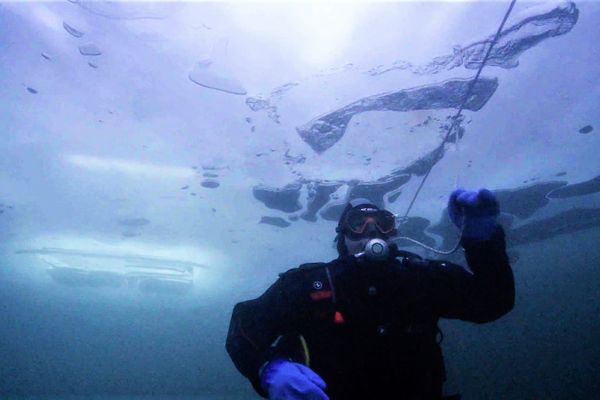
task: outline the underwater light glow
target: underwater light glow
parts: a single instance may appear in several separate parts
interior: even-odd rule
[[[93,171],[104,172],[116,172],[131,175],[142,176],[146,178],[190,178],[194,176],[194,171],[188,168],[164,165],[145,163],[133,161],[82,155],[69,155],[65,157],[65,161],[76,166]]]

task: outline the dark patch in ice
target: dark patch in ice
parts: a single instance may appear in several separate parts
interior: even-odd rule
[[[92,68],[97,69],[98,67],[95,63],[89,62],[88,61],[88,65]]]
[[[472,80],[454,79],[440,83],[366,97],[328,114],[319,117],[296,129],[304,141],[317,153],[322,153],[340,140],[343,136],[351,119],[358,114],[369,111],[404,111],[458,108],[462,103],[468,89],[471,84]],[[464,109],[476,111],[483,107],[498,87],[498,79],[480,77],[473,86],[471,95],[464,105]]]
[[[548,196],[551,191],[555,193],[565,186],[566,182],[545,182],[524,188],[494,191],[500,204],[501,213],[498,220],[507,231],[507,238],[512,245],[523,244],[546,239],[564,233],[572,232],[594,226],[600,226],[600,209],[574,209],[546,219],[531,222],[517,228],[513,228],[515,216],[522,219],[532,216],[535,212],[549,203]],[[458,232],[457,229],[448,218],[447,209],[444,209],[439,223],[427,230],[444,238],[443,248],[454,246]],[[574,192],[580,193],[584,187],[588,190],[593,185],[589,184],[578,188]]]
[[[182,190],[187,190],[189,187],[189,185],[186,185],[180,188]]]
[[[27,87],[27,91],[33,94],[37,94],[39,92],[35,89],[30,87]]]
[[[264,203],[268,208],[275,209],[286,212],[294,212],[299,210],[302,208],[299,201],[300,192],[302,185],[298,183],[290,184],[282,188],[271,188],[261,185],[253,187],[253,194],[256,199]]]
[[[398,192],[394,193],[388,197],[388,201],[391,203],[395,202],[399,197],[402,193],[402,191],[396,191]]]
[[[411,175],[422,175],[442,158],[445,150],[443,143],[436,149],[405,168],[394,170],[388,175],[374,181],[359,181],[355,180],[345,181],[330,181],[306,180],[299,175],[301,184],[297,184],[294,188],[296,193],[293,201],[297,206],[290,208],[272,207],[287,212],[294,212],[302,207],[297,201],[302,185],[306,185],[308,196],[306,208],[300,217],[308,221],[316,221],[317,212],[324,220],[337,221],[346,203],[353,198],[364,197],[369,199],[380,207],[384,207],[384,197],[389,194],[393,202],[401,192],[400,187],[410,180]],[[333,198],[332,194],[345,185],[347,189],[343,199]],[[292,156],[286,151],[289,160],[293,160],[294,164],[304,162],[305,158]],[[464,129],[459,122],[454,132],[458,131],[458,135],[462,136]],[[447,124],[441,125],[440,130],[445,132],[448,128]],[[275,193],[283,189],[269,189]],[[455,137],[456,133],[451,135],[451,139]]]
[[[128,219],[123,219],[119,220],[119,224],[124,226],[131,227],[141,227],[149,224],[150,222],[148,219],[144,218],[126,218]]]
[[[515,68],[518,64],[518,57],[525,51],[535,46],[546,39],[568,33],[577,22],[579,13],[575,3],[570,1],[560,4],[555,8],[543,14],[530,16],[503,31],[491,52],[486,65],[507,68]],[[493,39],[492,35],[485,40],[471,44],[460,51],[460,57],[466,68],[475,69],[479,68],[486,50]],[[456,61],[456,53],[450,56]]]
[[[41,53],[41,56],[47,60],[51,60],[51,57],[45,53]]]
[[[455,225],[451,221],[448,215],[447,208],[443,208],[440,220],[436,224],[428,228],[427,227],[427,231],[440,236],[443,240],[441,248],[445,250],[455,245],[459,238],[459,232]],[[502,211],[503,204],[499,204]]]
[[[219,170],[220,168],[216,166],[210,165],[202,165],[202,169],[205,170]]]
[[[438,235],[443,239],[440,249],[444,250],[448,250],[454,247],[460,239],[460,231],[451,221],[448,215],[447,207],[442,210],[441,217],[437,224],[426,229],[429,232]],[[516,217],[508,213],[504,212],[504,208],[502,203],[500,203],[501,212],[496,221],[508,232],[507,235],[511,235],[510,230]],[[460,253],[453,253],[455,254],[448,259],[455,262],[460,262],[460,256],[456,256]],[[400,235],[403,235],[401,225],[400,228]],[[403,242],[399,242],[400,246]]]
[[[290,150],[288,149],[287,149],[283,156],[286,163],[297,165],[298,164],[304,164],[306,160],[305,156],[301,154],[296,156],[290,154]]]
[[[102,53],[99,49],[95,44],[89,43],[90,44],[81,45],[79,46],[79,50],[82,55],[89,56],[98,56],[102,54]]]
[[[305,208],[299,217],[305,220],[313,222],[317,221],[317,214],[326,220],[337,221],[347,202],[355,198],[366,198],[379,206],[384,208],[384,197],[387,193],[396,191],[410,179],[410,174],[395,174],[373,181],[335,181],[303,180],[298,183],[288,185],[282,188],[271,188],[263,186],[258,186],[253,189],[254,196],[268,207],[289,213],[295,212],[302,209],[299,198],[303,185],[305,185],[308,192]],[[334,193],[344,186],[348,187],[343,198],[338,198]]]
[[[549,203],[547,194],[566,185],[566,182],[557,182],[551,181],[537,184],[529,187],[514,189],[506,189],[494,191],[499,201],[501,213],[497,221],[508,231],[507,236],[513,244],[519,244],[526,243],[523,238],[516,239],[512,238],[514,230],[518,232],[524,227],[513,229],[514,222],[516,217],[523,219],[527,218]],[[441,247],[445,249],[453,246],[458,238],[458,230],[450,220],[448,216],[447,207],[442,212],[441,220],[435,225],[429,228],[428,231],[440,236],[445,239]],[[538,229],[547,229],[544,222],[537,228],[535,227],[538,221],[525,225],[529,227],[525,231],[529,233]],[[557,228],[558,231],[569,226],[575,227],[585,225],[573,219],[567,223],[562,221],[563,228]],[[543,233],[539,232],[534,234],[538,236]],[[554,231],[554,227],[548,231],[550,232]]]
[[[249,97],[245,100],[245,101],[249,108],[253,111],[259,111],[265,109],[269,107],[269,102],[265,100],[257,98]]]
[[[508,226],[512,224],[513,216],[523,219],[531,216],[537,211],[549,203],[547,196],[548,193],[567,184],[564,182],[544,182],[532,186],[515,189],[506,189],[494,191],[499,202],[502,213],[501,217],[503,225]],[[441,222],[437,225],[430,228],[429,230],[442,236],[451,230],[455,230],[447,215],[447,210],[444,210]]]
[[[348,200],[349,201],[355,198],[365,198],[369,200],[379,207],[385,207],[383,197],[389,192],[397,189],[409,181],[411,175],[405,174],[407,175],[387,176],[376,181],[360,182],[352,185],[349,191]]]
[[[560,172],[555,175],[557,177],[565,176],[567,173],[563,171],[564,172]]]
[[[520,218],[527,218],[534,214],[535,212],[549,203],[547,194],[552,191],[566,185],[567,182],[553,181],[540,183],[528,187],[506,190],[501,190],[495,191],[498,200],[502,211],[512,214]]]
[[[339,182],[311,182],[307,183],[308,195],[306,210],[302,213],[301,218],[307,221],[316,222],[317,219],[316,214],[325,204],[331,200],[330,196],[343,185]]]
[[[216,188],[220,186],[219,182],[215,180],[210,179],[206,179],[201,182],[201,185],[206,188]]]
[[[68,24],[65,22],[63,22],[63,26],[66,31],[73,36],[77,38],[83,37],[84,33],[72,27]]]
[[[219,175],[215,173],[203,173],[203,177],[210,178],[217,178]]]
[[[522,53],[549,38],[562,35],[568,33],[577,22],[579,12],[574,2],[567,1],[548,11],[535,15],[530,15],[502,31],[498,40],[494,46],[487,61],[485,66],[496,66],[507,69],[518,67],[518,59]],[[379,75],[396,69],[401,70],[410,70],[417,75],[434,74],[463,66],[469,69],[478,69],[495,35],[491,35],[487,38],[467,45],[465,47],[455,46],[452,54],[435,58],[428,64],[424,66],[415,66],[406,61],[397,61],[389,66],[379,66],[367,71],[371,75]]]
[[[136,232],[134,232],[126,231],[122,233],[122,236],[126,238],[136,237],[140,235],[140,233]]]
[[[246,116],[245,121],[250,124],[251,122],[252,124],[252,119],[249,117],[247,117]]]
[[[273,225],[273,226],[282,227],[284,228],[290,226],[291,224],[283,218],[279,217],[263,216],[261,219],[259,223]]]
[[[435,246],[435,240],[431,237],[425,233],[426,228],[430,225],[430,221],[425,218],[419,217],[409,217],[405,222],[401,223],[398,227],[398,236],[406,236],[419,241],[429,246]],[[398,245],[406,244],[409,242],[403,241],[398,241]]]
[[[271,105],[270,101],[259,98],[247,97],[245,101],[249,108],[253,111],[258,112],[256,111],[266,110],[268,115],[270,119],[277,123],[281,123],[279,122],[280,117],[277,112],[277,106]]]
[[[327,204],[320,210],[319,215],[325,220],[337,222],[341,216],[344,209],[347,203],[346,200],[339,199],[336,201],[332,201]]]
[[[593,127],[591,125],[587,125],[580,129],[579,128],[579,133],[583,134],[587,134],[593,131]]]
[[[575,208],[545,219],[532,222],[512,230],[507,236],[508,243],[512,245],[520,245],[545,240],[563,234],[570,233],[594,227],[600,227],[600,208]]]
[[[575,184],[571,184],[554,190],[548,193],[547,197],[553,199],[558,199],[574,197],[587,195],[600,192],[600,175],[587,181],[582,182]]]
[[[277,123],[280,123],[280,117],[275,103],[283,98],[283,96],[293,88],[300,84],[296,82],[289,82],[274,89],[267,100],[260,97],[248,97],[246,100],[246,104],[254,111],[267,110],[268,117]]]
[[[335,144],[344,134],[353,116],[365,111],[404,111],[449,108],[457,108],[461,103],[469,85],[469,81],[455,80],[418,88],[409,89],[367,97],[313,120],[306,124],[297,128],[299,135],[318,153],[322,153]],[[579,11],[571,1],[546,12],[540,12],[536,15],[531,14],[503,32],[497,45],[491,55],[489,64],[511,69],[518,65],[518,57],[525,51],[547,38],[564,34],[571,30],[577,21]],[[435,73],[461,66],[472,69],[479,68],[485,50],[491,38],[470,44],[463,48],[456,47],[451,56],[437,58],[424,67],[415,67],[405,62],[397,62],[393,67],[401,69],[409,69],[416,73]],[[567,184],[560,182],[549,182],[518,190],[518,195],[513,197],[516,191],[499,191],[499,196],[509,195],[505,202],[506,215],[511,217],[510,213],[521,218],[526,218],[549,202],[545,194],[554,189]],[[395,170],[390,175],[380,180],[388,180],[394,177],[425,174],[444,156],[445,146],[441,143],[440,146],[407,167]],[[497,89],[498,83],[496,79],[486,79],[476,82],[474,95],[467,101],[466,109],[474,111],[481,109]],[[356,194],[351,191],[357,182],[338,182],[338,184],[350,186],[348,199],[339,200],[330,199],[321,208],[319,214],[324,219],[337,221],[347,201]],[[276,102],[273,95],[266,100],[259,98],[247,98],[247,104],[255,111],[265,109],[277,116]],[[383,196],[389,194],[388,201],[395,201],[402,192],[397,189],[389,191],[382,190],[384,195],[371,200],[379,204],[383,202]],[[458,127],[449,139],[457,135],[461,137],[465,132],[462,121],[458,121]],[[308,220],[314,220],[316,212],[312,210],[305,213]],[[420,125],[426,125],[432,121],[427,119]],[[448,228],[455,229],[448,219]],[[448,120],[445,126],[447,129],[452,121]],[[458,89],[447,85],[460,85]],[[286,160],[286,163],[292,163],[296,160]],[[448,131],[442,127],[439,131]]]

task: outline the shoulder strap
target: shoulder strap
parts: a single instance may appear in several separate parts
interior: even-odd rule
[[[315,263],[306,263],[302,264],[298,267],[290,269],[285,272],[279,274],[280,277],[290,274],[294,274],[298,272],[304,272],[316,269],[322,267],[323,267],[328,264],[323,262],[322,262],[319,262]]]
[[[298,269],[303,270],[310,270],[325,266],[328,263],[321,262],[318,262],[314,263],[307,263],[301,264],[298,268]]]

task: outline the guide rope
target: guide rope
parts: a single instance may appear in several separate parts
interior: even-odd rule
[[[462,112],[466,103],[470,97],[474,87],[477,82],[482,71],[491,53],[491,51],[498,40],[506,22],[517,0],[512,0],[487,51],[483,59],[473,80],[470,81],[466,93],[460,106],[450,125],[442,143],[435,151],[436,153],[444,151],[444,146],[449,139],[453,130],[459,125]],[[434,162],[428,168],[415,193],[404,215],[401,219],[402,223],[406,223],[410,212],[418,196],[433,168]],[[454,248],[448,251],[437,250],[409,237],[398,237],[393,241],[403,240],[407,240],[435,253],[447,255],[452,253],[458,249],[460,245],[460,239]],[[461,238],[464,228],[464,217],[460,232]],[[457,130],[455,141],[458,145],[459,133]]]

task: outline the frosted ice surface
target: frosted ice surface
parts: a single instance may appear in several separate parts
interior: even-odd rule
[[[284,158],[302,184],[298,187],[294,185],[267,187],[259,185],[254,188],[255,198],[270,207],[313,222],[318,214],[323,219],[336,220],[343,207],[345,199],[365,196],[380,205],[397,200],[403,186],[414,176],[421,176],[444,158],[447,148],[441,144],[449,125],[449,115],[433,114],[434,110],[442,112],[460,107],[471,81],[451,77],[451,70],[462,66],[468,69],[478,68],[493,36],[462,46],[455,46],[451,55],[434,58],[431,62],[421,66],[405,61],[397,61],[388,66],[380,66],[365,70],[367,75],[379,75],[394,69],[421,76],[444,73],[444,81],[363,96],[331,111],[324,100],[319,98],[328,112],[296,127],[298,134],[319,156],[303,165],[306,158],[300,157],[302,163]],[[507,69],[516,67],[520,56],[527,50],[552,37],[562,35],[572,30],[578,19],[578,10],[572,2],[561,2],[534,8],[511,19],[491,54],[489,64]],[[383,136],[388,129],[394,130],[399,121],[391,120],[387,129],[380,125],[382,121],[390,118],[389,111],[404,112],[410,120],[412,114],[424,116],[423,121],[396,132],[394,143],[414,149],[420,149],[412,160],[386,159],[385,165],[402,165],[388,173],[380,171],[378,177],[371,180],[362,175],[366,168],[352,170],[352,166],[361,162],[363,166],[371,165],[375,156],[366,151],[373,138],[371,132],[377,132],[379,142],[384,143]],[[248,97],[245,103],[254,111],[264,110],[277,123],[291,117],[287,107],[293,97],[288,94],[294,87],[296,97],[306,96],[312,90],[318,90],[336,79],[340,81],[351,80],[357,86],[356,74],[362,72],[352,68],[346,68],[356,75],[335,76],[331,74],[314,75],[313,82],[305,80],[293,85],[286,84],[272,91],[270,96],[264,98],[260,96]],[[498,79],[481,77],[465,104],[465,110],[478,111],[491,99],[499,85]],[[348,153],[337,151],[329,158],[325,153],[341,140],[350,128],[369,136],[370,140]],[[338,174],[329,183],[318,176],[332,177],[332,168],[326,169],[327,161],[338,165],[337,172],[346,170],[348,178],[362,170],[359,180],[347,179]],[[533,208],[530,214],[549,203],[543,196],[555,187],[550,183],[535,187],[541,204]],[[295,206],[295,198],[305,189],[310,193],[305,206]],[[462,137],[470,120],[459,122],[457,131],[451,135],[450,142],[454,141],[454,136]],[[528,198],[534,194],[529,188],[512,192],[513,199],[518,194]],[[409,134],[416,130],[423,136],[418,144],[411,142]],[[373,111],[388,113],[377,118],[379,122],[369,129],[374,120],[370,119]],[[434,123],[440,133],[437,145],[430,134],[436,130]],[[331,197],[338,188],[343,192],[340,199]],[[380,150],[376,157],[380,160],[388,148]],[[345,148],[352,149],[352,145],[346,140]],[[590,132],[591,128],[585,127],[581,132]],[[341,92],[345,88],[341,85],[336,89]],[[359,127],[364,122],[367,128]],[[361,119],[362,114],[370,116]],[[494,70],[486,70],[487,75]],[[422,111],[430,111],[425,116]],[[295,213],[301,207],[300,214]]]
[[[165,2],[120,1],[90,0],[70,0],[71,2],[79,4],[82,8],[94,14],[111,19],[124,20],[147,19],[163,19],[170,15],[173,5]]]
[[[535,46],[546,39],[564,34],[570,31],[577,22],[579,11],[573,2],[553,2],[528,9],[510,20],[508,27],[504,29],[493,49],[485,66],[495,66],[508,69],[518,66],[518,58],[527,50]],[[406,60],[398,60],[389,65],[380,65],[367,69],[364,73],[371,76],[378,76],[394,70],[402,71],[406,70],[418,75],[440,74],[462,66],[468,69],[477,69],[493,39],[494,34],[486,38],[463,46],[454,46],[452,54],[436,57],[430,62],[424,65],[416,65]],[[281,116],[279,110],[279,104],[290,90],[301,84],[297,82],[285,84],[273,90],[267,99],[259,96],[247,97],[246,104],[254,111],[265,110],[270,118],[280,124]],[[349,71],[354,69],[354,65],[347,65],[342,71]],[[328,74],[322,73],[312,77],[318,79]]]
[[[467,80],[453,80],[435,84],[367,97],[366,97],[333,112],[317,118],[296,129],[303,140],[309,144],[313,150],[320,153],[331,147],[343,136],[350,121],[355,115],[369,111],[396,111],[429,110],[445,108],[458,108],[463,101],[471,81]],[[471,96],[464,105],[464,109],[476,111],[482,108],[493,94],[498,86],[497,79],[480,78],[473,87]]]
[[[86,56],[105,54],[101,59],[89,57],[74,71],[76,80],[51,81],[68,54],[45,37],[39,39],[33,52],[38,70],[17,74],[18,68],[4,70],[19,85],[16,93],[36,108],[41,100],[56,99],[79,112],[56,116],[56,152],[100,153],[108,159],[117,153],[124,158],[151,163],[174,163],[190,174],[163,183],[154,175],[140,186],[133,175],[127,185],[112,181],[117,174],[90,169],[73,173],[75,180],[97,179],[98,187],[91,188],[107,197],[99,200],[80,195],[86,213],[93,217],[97,200],[113,205],[104,230],[116,240],[160,240],[165,233],[188,235],[190,219],[210,226],[215,215],[226,216],[233,198],[244,204],[239,224],[265,233],[292,224],[304,229],[309,222],[335,221],[349,197],[365,197],[382,206],[403,209],[423,174],[436,165],[414,216],[404,228],[430,244],[425,232],[439,208],[427,208],[453,178],[454,171],[468,170],[470,177],[494,177],[490,184],[499,190],[504,209],[517,223],[554,204],[567,201],[585,201],[584,196],[598,195],[600,186],[593,167],[572,167],[565,161],[551,170],[521,171],[523,165],[504,148],[485,147],[493,138],[511,143],[524,159],[538,154],[520,140],[526,134],[550,147],[553,142],[575,143],[572,154],[597,143],[597,119],[582,112],[593,95],[582,90],[579,104],[564,103],[576,117],[560,128],[565,137],[546,137],[548,114],[517,132],[511,124],[513,111],[549,94],[531,81],[537,97],[521,91],[524,76],[534,68],[558,81],[566,76],[555,71],[562,54],[548,54],[548,50],[588,40],[574,25],[586,21],[577,22],[578,11],[572,2],[548,3],[511,16],[488,65],[500,68],[486,68],[466,104],[465,115],[453,137],[464,135],[466,156],[460,155],[452,143],[441,144],[452,116],[460,105],[497,24],[484,22],[472,29],[448,20],[452,35],[464,38],[454,42],[431,35],[433,53],[413,53],[405,48],[363,48],[365,40],[386,39],[369,32],[343,50],[340,66],[326,65],[321,70],[274,57],[269,47],[257,45],[246,56],[227,54],[227,41],[217,41],[211,54],[195,53],[221,31],[235,38],[238,50],[253,46],[254,36],[245,43],[234,28],[238,21],[216,19],[200,7],[191,4],[189,19],[177,16],[165,21],[110,21],[106,19],[162,18],[170,13],[170,5],[137,2],[75,1],[78,5],[63,4],[70,12],[57,11],[53,29],[58,29],[60,40],[81,38],[79,51]],[[102,96],[72,96],[81,82],[89,82]],[[569,71],[568,82],[560,85],[565,92],[577,74],[587,73],[592,84],[596,78],[581,61],[582,70]],[[149,109],[144,118],[132,118],[141,103]],[[77,186],[64,181],[59,174],[57,192]],[[497,158],[491,167],[481,165],[490,154]],[[56,271],[57,279],[79,279],[65,276],[65,270]],[[82,115],[71,128],[68,115]],[[1,208],[3,223],[14,215]],[[513,184],[537,181],[535,185],[524,188]],[[527,54],[527,65],[514,71],[520,59],[523,64]],[[106,116],[106,109],[120,110],[113,116]],[[556,99],[546,97],[548,108]],[[204,29],[204,18],[213,30]],[[169,219],[160,215],[168,208]],[[123,138],[118,149],[112,144]],[[93,30],[101,36],[88,37]]]
[[[273,104],[279,101],[283,98],[285,94],[295,87],[300,84],[297,82],[291,82],[280,86],[274,89],[271,93],[268,100],[263,99],[259,97],[247,97],[246,102],[250,109],[254,111],[266,110],[269,117],[276,123],[280,123],[280,116],[278,113],[277,106]]]
[[[579,12],[574,3],[568,2],[552,3],[534,7],[510,19],[518,21],[503,30],[489,57],[486,66],[495,66],[505,68],[515,68],[518,64],[518,58],[523,52],[548,38],[565,34],[571,30],[577,21]],[[367,72],[372,75],[379,75],[396,69],[403,70],[409,70],[417,74],[435,74],[462,66],[469,69],[478,69],[489,46],[493,40],[495,33],[487,38],[464,46],[456,46],[453,50],[453,54],[437,57],[425,66],[416,66],[406,61],[396,61],[392,65],[375,67]]]
[[[102,54],[101,50],[94,44],[92,43],[88,43],[90,44],[79,45],[79,50],[82,55],[89,56],[98,56]]]
[[[198,61],[194,69],[189,73],[189,79],[195,83],[204,87],[221,91],[232,94],[241,95],[246,95],[246,91],[234,74],[230,68],[227,54],[228,40],[223,37],[215,41],[210,57],[205,58]]]
[[[221,91],[232,94],[241,95],[246,95],[247,93],[242,85],[226,67],[217,65],[212,60],[204,60],[197,63],[195,68],[189,75],[189,79],[200,86]]]
[[[140,218],[128,218],[119,220],[119,224],[129,227],[139,227],[144,226],[149,224],[150,222],[148,219],[139,217]]]

